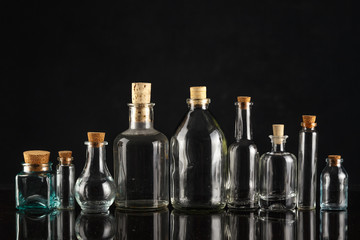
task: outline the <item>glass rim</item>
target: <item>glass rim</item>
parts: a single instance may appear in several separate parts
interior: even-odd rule
[[[130,107],[152,107],[156,104],[154,103],[128,103],[127,105]]]
[[[94,143],[98,143],[97,142],[85,141],[84,144],[90,146],[90,145],[94,145]],[[108,142],[106,141],[102,141],[104,142],[99,142],[98,141],[99,146],[105,145],[108,145]]]

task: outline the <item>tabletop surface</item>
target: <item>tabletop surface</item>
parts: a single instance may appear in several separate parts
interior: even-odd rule
[[[135,239],[256,239],[360,239],[360,208],[356,206],[360,201],[360,191],[349,191],[349,206],[347,211],[322,211],[318,208],[314,211],[308,211],[268,212],[260,210],[254,211],[231,211],[227,209],[212,213],[198,213],[180,212],[173,209],[171,207],[153,212],[125,212],[112,207],[108,214],[83,214],[77,205],[74,211],[57,211],[47,214],[26,214],[17,212],[14,206],[14,190],[0,190],[0,219],[1,239]]]

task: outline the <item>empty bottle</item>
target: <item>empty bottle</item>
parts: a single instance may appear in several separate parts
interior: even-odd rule
[[[59,158],[58,156],[59,163],[56,169],[56,192],[59,199],[59,203],[58,209],[74,209],[75,207],[74,191],[75,179],[75,169],[74,164],[72,164],[73,159],[71,151],[59,151]]]

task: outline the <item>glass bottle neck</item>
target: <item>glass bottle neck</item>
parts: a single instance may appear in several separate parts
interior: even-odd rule
[[[149,129],[153,128],[154,111],[153,110],[154,103],[151,103],[147,104],[128,104],[129,108],[129,128],[132,129]]]
[[[333,159],[327,158],[326,161],[327,162],[329,167],[341,167],[341,165],[343,161],[343,159]]]
[[[284,136],[280,137],[271,135],[268,137],[270,137],[272,144],[272,152],[284,152],[285,150],[285,146],[286,140],[288,136]]]
[[[51,171],[52,169],[52,164],[50,161],[49,163],[39,164],[23,163],[23,172],[29,173],[34,172],[44,172]]]
[[[238,142],[241,138],[242,139],[252,140],[252,136],[251,115],[251,107],[252,103],[241,103],[237,102],[235,103],[236,107],[236,111],[235,128],[235,138]]]
[[[86,171],[92,174],[95,173],[103,173],[107,170],[106,161],[106,151],[105,147],[107,144],[106,140],[104,142],[96,144],[92,142],[84,142],[87,146],[86,157],[86,163],[84,169]]]
[[[187,98],[187,103],[190,110],[200,109],[207,110],[210,102],[210,99],[206,98],[207,99],[193,99],[189,98],[188,100]]]

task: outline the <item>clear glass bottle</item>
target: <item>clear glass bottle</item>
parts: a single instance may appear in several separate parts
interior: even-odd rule
[[[260,207],[266,209],[275,210],[294,209],[296,206],[296,197],[297,193],[296,189],[297,185],[296,183],[297,177],[297,166],[296,157],[292,154],[288,152],[285,152],[285,144],[287,136],[284,136],[284,125],[280,124],[273,124],[273,135],[269,136],[272,142],[272,151],[262,155],[260,159],[260,167],[259,174],[260,178],[259,193],[260,193],[259,202]]]
[[[344,240],[348,239],[348,224],[347,220],[348,218],[348,214],[346,210],[337,211],[333,211],[321,210],[320,213],[320,239],[339,239]]]
[[[316,224],[316,210],[298,210],[297,213],[297,240],[316,240],[317,225]]]
[[[96,213],[107,212],[114,200],[115,196],[115,184],[106,164],[106,151],[105,147],[107,143],[104,139],[106,134],[102,132],[88,132],[88,141],[84,143],[87,145],[86,158],[86,162],[84,168],[75,185],[75,199],[83,211],[89,213]]]
[[[24,157],[23,170],[15,176],[16,207],[18,210],[30,210],[34,211],[38,210],[43,211],[50,211],[60,205],[56,195],[55,182],[55,177],[51,170],[52,163],[49,162],[50,152],[39,150],[34,150],[30,151],[24,151]]]
[[[115,220],[113,216],[109,212],[97,213],[89,213],[82,211],[77,218],[75,224],[75,231],[77,239],[103,239],[101,240],[110,239],[115,239],[116,228],[115,225]]]
[[[240,211],[232,209],[229,209],[227,213],[228,224],[227,239],[231,240],[235,239],[248,240],[252,240],[259,239],[259,230],[258,215],[257,211]]]
[[[62,209],[57,211],[56,220],[57,231],[56,231],[58,240],[66,240],[75,239],[75,210],[67,209]]]
[[[132,103],[128,104],[129,108],[129,121],[130,119],[129,129],[118,135],[114,141],[113,151],[114,153],[114,175],[116,186],[116,196],[115,203],[118,208],[125,208],[131,210],[152,210],[162,208],[167,206],[169,202],[169,167],[168,156],[169,144],[165,135],[153,128],[153,109],[154,103],[150,103],[150,97],[151,83],[132,83]]]
[[[296,210],[272,211],[261,209],[259,212],[259,229],[260,235],[259,239],[275,239],[279,240],[281,239],[286,240],[290,240],[297,239],[297,234],[296,227],[297,225]]]
[[[323,170],[320,177],[320,201],[321,209],[328,210],[346,210],[348,203],[348,175],[343,166],[342,165],[343,160],[340,155],[329,155],[327,159],[327,166]]]
[[[49,239],[47,240],[55,239],[59,239],[56,236],[56,217],[57,211],[45,212],[41,211],[33,212],[28,212],[20,211],[16,213],[16,240],[33,239]]]
[[[297,205],[298,209],[302,209],[307,210],[316,208],[316,198],[317,190],[316,192],[317,182],[317,156],[318,134],[315,128],[317,124],[315,122],[317,116],[309,115],[303,115],[303,121],[301,124],[302,128],[299,133],[299,141],[298,164],[298,198]]]
[[[225,186],[227,175],[227,146],[225,137],[217,122],[208,109],[210,99],[206,98],[206,87],[192,87],[190,90],[190,97],[187,101],[190,109],[171,140],[171,172],[171,185],[170,189],[172,206],[177,209],[200,210],[216,210],[224,208],[226,204],[226,191]]]
[[[75,169],[74,164],[72,164],[73,159],[71,151],[59,151],[59,155],[58,159],[59,163],[56,169],[56,193],[60,203],[58,207],[60,209],[74,209],[75,207],[74,191],[75,179]]]
[[[243,208],[250,209],[258,207],[258,188],[257,184],[258,177],[257,173],[258,169],[258,150],[252,138],[251,115],[251,109],[252,103],[250,97],[237,97],[238,101],[235,103],[236,107],[235,134],[236,142],[230,145],[228,153],[229,153],[229,175],[228,208]]]

